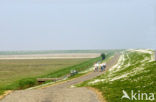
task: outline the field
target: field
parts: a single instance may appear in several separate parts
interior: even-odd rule
[[[14,88],[13,84],[20,80],[24,78],[30,78],[39,76],[48,75],[49,73],[53,73],[59,70],[67,68],[71,66],[76,65],[89,60],[89,58],[78,59],[79,58],[75,59],[31,59],[15,60],[0,60],[0,93],[3,91],[1,90],[10,89]],[[11,87],[9,86],[10,84],[11,86]]]
[[[13,54],[6,53],[6,55],[0,55],[0,94],[6,90],[10,90],[21,89],[37,85],[36,80],[36,78],[43,77],[60,77],[62,76],[70,73],[70,70],[77,69],[75,70],[81,71],[85,70],[91,66],[97,61],[100,60],[99,53],[55,53],[50,54],[46,53],[42,54],[33,54],[27,53],[29,54],[23,55],[22,53],[15,55],[11,55]]]
[[[33,59],[31,60],[1,60],[0,63],[0,86],[3,86],[8,84],[16,80],[23,78],[33,76],[31,77],[36,76],[38,76],[50,73],[51,72],[53,72],[61,69],[67,67],[75,65],[88,60],[89,59],[45,59],[41,60],[43,59],[37,60],[38,59]]]
[[[10,53],[12,54],[7,53],[0,55],[0,94],[3,94],[4,91],[9,90],[25,89],[26,88],[38,85],[36,78],[45,78],[49,77],[52,78],[56,78],[69,74],[71,70],[77,70],[78,72],[82,72],[73,77],[77,77],[82,75],[86,73],[91,70],[94,63],[101,60],[100,53],[54,53],[50,54],[50,53],[39,54],[39,53],[34,54],[30,53],[24,54],[20,52],[21,53],[19,53],[15,55],[12,55],[16,53]],[[104,52],[106,53],[106,59],[107,59],[111,56],[116,52],[118,52],[116,50],[112,50],[108,52]],[[72,78],[72,77],[69,78],[69,79]]]
[[[154,60],[153,50],[128,50],[127,51],[123,51],[117,65],[116,65],[104,74],[96,78],[82,83],[76,86],[88,86],[93,87],[101,91],[103,96],[107,102],[128,102],[135,101],[147,102],[151,101],[155,102],[154,98],[153,98],[151,93],[155,94],[156,96],[156,86],[155,88],[156,82],[156,75],[155,77],[156,69],[156,63]],[[123,89],[129,95],[129,99],[125,98],[121,99],[123,95]],[[132,94],[132,89],[134,93],[136,93],[135,98],[131,96]]]

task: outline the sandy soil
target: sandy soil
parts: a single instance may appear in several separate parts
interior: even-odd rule
[[[81,58],[94,58],[100,56],[100,54],[98,53],[70,53],[66,54],[41,54],[27,55],[0,55],[0,60],[7,59],[66,59]]]
[[[71,80],[69,80],[65,82],[57,84],[55,84],[51,86],[40,89],[26,90],[16,91],[7,96],[3,99],[0,102],[100,102],[100,100],[97,95],[94,91],[84,87],[78,88],[71,88],[71,84],[72,85],[83,82],[84,81],[91,79],[104,73],[105,72],[92,72],[90,73],[85,75]],[[116,64],[119,57],[119,54],[118,54],[107,63],[107,69],[111,68],[114,64]]]

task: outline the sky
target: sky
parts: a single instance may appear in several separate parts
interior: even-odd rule
[[[118,49],[141,48],[145,48],[156,49],[156,0],[0,0],[0,51],[25,50],[74,50],[79,49],[83,50],[88,49]]]

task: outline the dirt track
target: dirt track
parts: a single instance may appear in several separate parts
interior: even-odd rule
[[[71,80],[58,84],[41,89],[27,90],[16,91],[7,96],[3,99],[0,102],[99,102],[99,99],[97,97],[96,93],[95,93],[87,88],[84,87],[80,88],[72,88],[69,86],[76,84],[93,78],[102,74],[104,74],[101,72],[92,72],[88,74],[75,79]],[[117,61],[119,57],[119,54],[118,54],[107,63],[107,69],[113,66]]]

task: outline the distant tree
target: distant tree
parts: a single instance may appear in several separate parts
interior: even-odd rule
[[[106,56],[103,52],[101,55],[103,61],[106,57]]]

